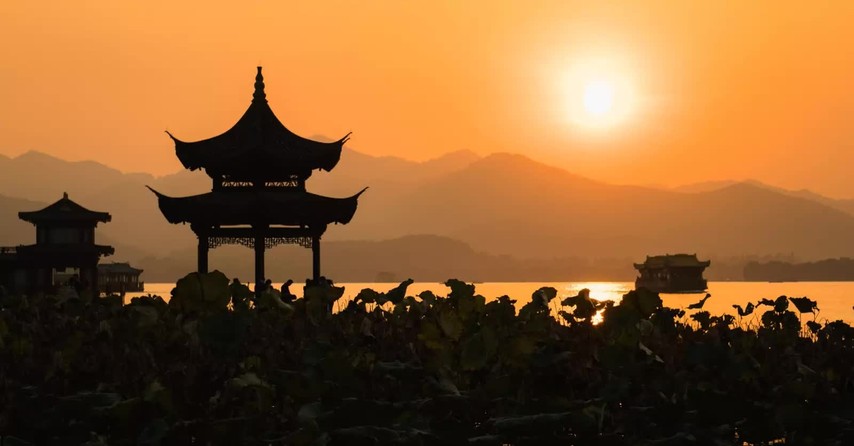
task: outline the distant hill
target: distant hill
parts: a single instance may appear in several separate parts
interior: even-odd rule
[[[629,281],[635,277],[630,259],[602,259],[593,261],[577,257],[525,260],[510,256],[500,256],[476,251],[467,244],[450,238],[432,235],[414,235],[379,241],[329,241],[322,244],[323,274],[340,282],[400,281],[410,278],[419,281],[443,281],[453,277],[464,278],[469,281],[551,281],[578,280]],[[285,246],[275,248],[267,253],[267,276],[278,282],[291,278],[297,280],[310,276],[310,251],[299,247]],[[157,258],[142,258],[139,263],[146,265],[145,280],[149,282],[173,282],[195,268],[195,250],[185,250]],[[247,281],[253,277],[252,251],[243,247],[225,246],[211,252],[210,267]]]
[[[615,186],[594,181],[539,163],[519,155],[497,154],[481,159],[465,168],[429,182],[404,197],[394,206],[400,219],[394,226],[417,232],[431,232],[467,241],[476,249],[525,257],[539,257],[566,254],[592,256],[641,256],[646,253],[669,252],[696,252],[708,256],[732,256],[752,254],[793,253],[808,259],[843,256],[854,251],[854,216],[818,202],[743,183],[708,192],[691,194],[628,186]]]
[[[807,189],[794,190],[790,190],[770,185],[754,180],[740,181],[716,181],[696,183],[681,186],[671,189],[675,191],[690,193],[705,192],[709,192],[722,189],[726,187],[741,183],[749,184],[757,187],[774,191],[789,196],[808,199],[842,211],[854,216],[854,199],[836,199],[824,196]]]
[[[131,182],[142,184],[152,181],[154,177],[148,174],[131,173],[127,174],[93,161],[83,161],[69,162],[37,151],[30,151],[14,158],[0,157],[0,193],[7,196],[24,198],[44,202],[52,202],[60,198],[64,191],[77,196],[84,196],[106,190],[116,184]]]
[[[841,258],[837,259],[827,259],[814,262],[792,263],[776,261],[764,263],[760,262],[750,262],[745,265],[743,274],[746,280],[753,281],[845,281],[854,281],[854,259],[848,258]]]
[[[699,193],[715,191],[740,183],[740,181],[728,180],[719,180],[717,181],[708,181],[688,184],[670,188],[663,186],[655,186],[656,189],[668,189],[679,192],[690,193]],[[757,185],[762,184],[757,182]]]
[[[345,148],[340,164],[331,173],[315,172],[308,184],[312,192],[343,197],[369,186],[354,220],[346,226],[332,226],[324,237],[324,259],[336,275],[372,281],[378,272],[395,273],[402,264],[429,277],[441,270],[433,261],[481,277],[503,270],[508,277],[521,270],[536,281],[556,271],[568,277],[578,271],[608,271],[607,262],[587,269],[576,259],[639,259],[648,254],[684,252],[699,254],[703,259],[783,254],[803,261],[852,255],[854,245],[854,201],[835,200],[805,191],[786,191],[753,182],[709,184],[689,192],[602,183],[513,154],[497,154],[481,157],[465,150],[420,163],[393,157],[373,157]],[[203,172],[182,172],[158,178],[145,174],[126,174],[94,162],[68,162],[33,151],[15,158],[0,157],[0,193],[9,197],[0,199],[0,238],[3,244],[28,243],[32,238],[31,227],[17,220],[17,212],[55,201],[64,191],[87,208],[111,212],[114,221],[99,228],[99,237],[117,242],[116,260],[130,260],[158,277],[194,269],[195,237],[186,225],[168,225],[158,210],[155,197],[143,187],[147,184],[175,197],[209,191],[211,182]],[[305,249],[290,252],[267,263],[296,271],[310,264]],[[235,270],[251,265],[251,258],[225,247],[213,251],[212,263],[233,253]],[[632,270],[614,265],[615,275],[632,277]],[[728,266],[726,277],[735,277],[736,266]],[[432,256],[420,256],[421,251],[438,253]],[[423,233],[441,237],[431,240]]]
[[[377,157],[367,155],[345,148],[338,164],[330,173],[321,171],[315,172],[309,180],[312,189],[328,189],[330,193],[351,194],[354,186],[350,183],[366,182],[370,185],[376,185],[381,188],[386,184],[400,186],[411,185],[461,169],[481,158],[471,151],[461,151],[451,152],[442,156],[422,162],[415,162],[396,157],[385,156]]]
[[[0,247],[34,244],[36,240],[35,226],[18,218],[18,212],[39,210],[51,203],[8,197],[0,195],[0,234]],[[96,243],[110,245],[116,247],[116,255],[105,259],[109,261],[126,261],[131,260],[135,261],[150,254],[135,246],[124,242],[121,238],[116,239],[104,234],[103,229],[113,223],[100,224],[96,229]]]
[[[177,175],[159,179],[147,174],[126,174],[93,161],[69,162],[38,152],[28,152],[14,158],[0,158],[0,194],[38,201],[43,205],[57,201],[66,191],[73,200],[90,209],[109,212],[113,217],[113,221],[99,228],[98,234],[114,240],[121,240],[124,245],[133,247],[137,250],[153,253],[161,246],[172,246],[177,243],[188,243],[189,229],[168,225],[159,213],[156,202],[152,194],[144,188],[145,183],[159,186],[161,181],[176,183],[188,189],[200,185],[200,176],[196,173],[183,172]],[[17,221],[17,209],[13,215]]]
[[[210,191],[210,179],[201,171],[183,171],[158,178],[145,174],[127,174],[95,162],[69,162],[38,152],[28,152],[14,158],[0,157],[0,194],[49,204],[68,192],[72,199],[91,209],[107,211],[113,215],[113,221],[98,231],[107,237],[118,240],[150,255],[160,254],[164,250],[182,246],[190,247],[195,245],[195,237],[188,226],[168,224],[159,211],[155,197],[144,186],[149,185],[169,195],[178,196],[202,193]],[[375,208],[373,203],[384,203],[392,197],[428,178],[434,177],[462,167],[479,157],[468,151],[454,152],[439,158],[419,163],[392,157],[374,157],[345,149],[340,163],[333,175],[317,171],[309,183],[312,191],[338,196],[349,196],[366,186],[371,186],[372,201],[364,202],[359,215],[381,212],[381,208]],[[342,237],[335,231],[330,231],[328,238]],[[10,211],[17,221],[17,210]]]
[[[33,225],[18,218],[18,212],[23,211],[42,209],[46,204],[41,202],[11,197],[0,195],[0,229],[0,246],[14,246],[22,244],[29,244],[35,242],[35,231]]]

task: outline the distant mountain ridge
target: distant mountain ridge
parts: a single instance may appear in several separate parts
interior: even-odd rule
[[[374,157],[345,148],[340,164],[330,173],[316,172],[307,184],[311,192],[344,197],[368,185],[370,189],[361,199],[355,219],[344,227],[331,227],[324,238],[325,243],[363,243],[360,257],[385,258],[389,265],[370,264],[385,272],[396,266],[383,252],[372,253],[369,249],[392,249],[381,240],[410,240],[405,237],[427,234],[461,242],[478,255],[464,255],[450,244],[436,243],[448,252],[447,258],[465,258],[484,265],[482,270],[499,271],[490,258],[495,255],[518,270],[528,264],[538,264],[543,271],[548,269],[543,259],[586,258],[642,259],[645,254],[690,252],[705,258],[789,253],[803,260],[850,256],[854,250],[854,206],[847,200],[835,200],[805,191],[787,191],[751,182],[723,183],[693,191],[607,184],[534,161],[522,155],[503,153],[482,156],[466,151],[453,152],[433,160],[414,162],[395,157]],[[14,158],[0,157],[0,192],[14,201],[0,200],[4,245],[22,235],[32,238],[8,219],[18,219],[14,208],[30,204],[10,197],[46,204],[57,200],[64,191],[87,208],[111,213],[114,221],[99,228],[99,234],[123,246],[128,256],[117,250],[116,259],[133,261],[152,271],[175,260],[177,265],[193,268],[196,240],[188,226],[167,224],[158,210],[155,197],[143,187],[148,184],[169,195],[180,196],[210,191],[210,180],[204,173],[183,171],[158,178],[145,174],[125,174],[95,162],[67,162],[41,153],[31,152]],[[360,269],[354,262],[341,262],[340,274]],[[398,252],[398,257],[418,256],[418,252]],[[334,254],[325,251],[325,260],[335,264]],[[248,265],[250,257],[236,256]],[[442,262],[440,255],[428,260]]]
[[[700,252],[709,255],[736,255],[793,252],[806,258],[838,257],[854,250],[854,216],[806,198],[795,197],[747,184],[738,184],[709,192],[690,194],[630,186],[615,186],[588,179],[514,155],[495,154],[485,158],[420,188],[400,203],[406,219],[399,225],[423,232],[426,228],[418,225],[426,221],[441,234],[467,241],[476,249],[527,256],[558,255],[563,252],[592,256],[628,255],[635,256],[658,252]],[[438,211],[453,217],[432,221],[428,215]]]
[[[680,186],[672,189],[676,191],[689,193],[704,192],[708,192],[720,189],[740,183],[744,183],[770,190],[789,196],[803,198],[823,204],[853,215],[854,215],[854,199],[838,199],[827,197],[807,189],[794,190],[790,190],[775,186],[770,185],[754,180],[746,180],[744,181],[716,181],[697,183]]]
[[[169,195],[180,196],[208,192],[211,186],[210,179],[201,171],[180,171],[174,174],[160,177],[144,174],[126,174],[94,161],[70,162],[43,153],[30,151],[14,158],[0,157],[0,194],[47,203],[55,202],[65,191],[76,201],[92,209],[110,212],[114,219],[99,232],[153,254],[161,247],[192,246],[196,238],[187,226],[168,224],[161,215],[155,198],[144,186],[149,185]],[[334,177],[324,172],[316,173],[309,181],[309,186],[314,192],[336,196],[349,196],[366,185],[371,185],[371,194],[381,197],[387,194],[396,194],[419,181],[463,166],[478,156],[472,152],[460,151],[420,163],[393,157],[372,157],[345,148]]]
[[[524,260],[513,257],[495,255],[474,250],[466,243],[446,237],[433,235],[412,235],[377,241],[328,241],[323,243],[323,274],[339,282],[365,282],[393,280],[400,281],[410,278],[423,282],[442,282],[450,278],[463,278],[468,281],[585,281],[589,280],[616,281],[630,280],[634,275],[630,259],[593,261],[576,257],[565,257],[552,259]],[[267,252],[267,276],[279,281],[290,279],[300,280],[310,275],[310,251],[294,246],[286,246]],[[150,282],[173,282],[195,268],[194,252],[188,251],[182,255],[142,258],[139,263],[146,266],[145,278]],[[224,246],[211,252],[211,268],[218,269],[245,281],[253,276],[252,251],[242,247]]]
[[[143,173],[125,173],[94,161],[66,161],[50,155],[35,151],[28,151],[16,157],[0,157],[0,192],[6,196],[26,198],[41,201],[51,201],[67,189],[71,189],[76,194],[89,194],[109,188],[113,183],[131,182],[142,183],[155,179],[152,175]]]

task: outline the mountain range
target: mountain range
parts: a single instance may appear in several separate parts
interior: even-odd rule
[[[346,148],[337,167],[331,173],[317,172],[307,181],[309,191],[332,196],[349,196],[367,185],[371,188],[361,197],[356,217],[347,226],[331,226],[324,238],[324,262],[329,275],[340,280],[374,280],[379,273],[432,281],[454,276],[472,280],[552,280],[633,279],[631,260],[639,261],[647,254],[686,252],[713,259],[745,258],[767,255],[783,255],[805,260],[849,256],[854,252],[854,200],[836,200],[807,191],[789,191],[751,181],[696,184],[675,189],[607,184],[537,162],[519,154],[499,153],[481,157],[470,151],[453,152],[429,161],[415,162],[396,157],[374,157]],[[147,281],[171,280],[194,268],[195,238],[188,226],[168,224],[158,210],[155,198],[144,186],[148,185],[173,197],[210,191],[210,181],[204,173],[183,171],[159,178],[143,173],[123,173],[94,161],[68,162],[36,151],[12,158],[0,156],[0,245],[29,244],[35,235],[31,226],[17,219],[17,211],[38,209],[60,198],[64,192],[86,208],[112,213],[112,222],[98,227],[98,239],[116,246],[115,261],[128,260],[146,270]],[[295,247],[273,249],[268,264],[276,274],[299,276],[307,271],[308,254]],[[212,251],[211,266],[243,275],[251,273],[251,254],[246,249],[227,247]],[[710,278],[721,262],[713,262]]]

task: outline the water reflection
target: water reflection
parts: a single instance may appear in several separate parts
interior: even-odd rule
[[[612,301],[616,304],[619,303],[623,295],[630,291],[634,287],[629,283],[605,282],[577,282],[565,284],[562,289],[558,287],[559,293],[559,299],[561,295],[572,296],[578,295],[583,289],[589,289],[589,298],[599,301]],[[604,310],[599,310],[592,319],[592,324],[597,325],[603,321],[603,314]],[[556,313],[555,317],[560,317]]]
[[[750,282],[710,282],[708,292],[713,296],[702,309],[714,315],[735,314],[732,304],[744,305],[749,301],[755,302],[762,298],[775,298],[780,295],[795,296],[807,296],[817,301],[821,311],[816,315],[815,320],[822,323],[839,319],[849,322],[854,320],[851,304],[854,293],[854,282],[802,282],[780,283]],[[551,307],[556,317],[560,308],[559,302],[565,298],[577,295],[583,289],[589,289],[591,298],[601,301],[610,300],[618,303],[622,296],[634,288],[634,282],[556,282],[548,283],[500,282],[475,283],[477,293],[491,301],[505,294],[516,300],[517,309],[530,302],[532,294],[541,287],[548,286],[558,290],[558,297]],[[364,288],[370,288],[385,293],[398,285],[395,283],[342,283],[346,290],[341,302],[344,306]],[[705,293],[695,294],[661,294],[665,306],[684,309],[702,298]],[[444,284],[436,282],[416,282],[409,287],[407,294],[413,296],[428,290],[445,297],[450,291]],[[133,297],[150,293],[159,295],[168,300],[174,284],[158,283],[146,283],[146,293],[127,293],[126,298],[127,303]],[[291,286],[291,291],[298,296],[302,297],[302,287]],[[601,320],[601,315],[596,315],[595,321]],[[805,315],[805,321],[813,318]],[[280,288],[281,284],[277,282],[276,287]],[[753,313],[757,318],[760,312]]]
[[[613,301],[617,303],[621,300],[622,296],[634,288],[629,283],[609,282],[575,282],[565,284],[563,288],[567,296],[574,296],[584,289],[589,289],[591,298],[600,301]]]

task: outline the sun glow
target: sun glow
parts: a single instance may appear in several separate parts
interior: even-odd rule
[[[588,114],[596,116],[602,116],[613,110],[614,100],[614,87],[608,81],[594,81],[585,85],[584,89],[583,100],[585,110]]]
[[[636,96],[626,68],[611,62],[594,62],[589,61],[577,63],[563,80],[565,93],[565,100],[568,107],[568,114],[571,121],[576,127],[594,130],[603,129],[611,129],[623,124],[633,113],[636,108]]]

